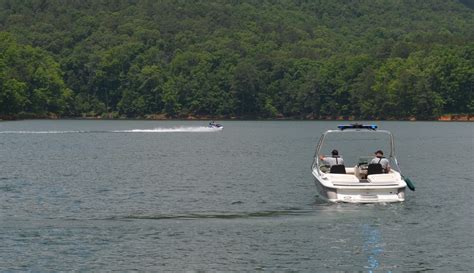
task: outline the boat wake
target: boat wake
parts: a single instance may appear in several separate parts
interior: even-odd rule
[[[87,131],[0,131],[0,134],[65,134],[82,133],[87,133]]]
[[[77,134],[84,133],[82,134],[105,133],[163,133],[186,132],[196,133],[205,132],[215,132],[222,131],[222,128],[212,128],[202,126],[198,127],[180,127],[164,128],[142,129],[115,130],[81,130],[83,131],[77,130],[78,131],[72,130],[66,130],[62,131],[58,130],[44,131],[0,131],[0,134]]]
[[[245,212],[226,212],[204,213],[191,213],[169,214],[162,214],[140,215],[130,215],[126,216],[116,217],[107,218],[107,220],[158,220],[181,219],[187,220],[208,219],[232,219],[253,218],[257,218],[295,216],[299,216],[313,213],[313,210],[278,210],[276,211],[267,211]]]
[[[201,126],[202,127],[185,127],[165,128],[143,129],[120,130],[111,131],[117,133],[162,133],[183,132],[212,132],[221,131],[221,128],[213,128]]]

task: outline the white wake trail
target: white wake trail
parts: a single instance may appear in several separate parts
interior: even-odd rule
[[[184,127],[162,128],[158,127],[153,129],[139,129],[117,130],[107,130],[101,131],[97,130],[83,131],[76,130],[78,131],[69,130],[61,131],[57,130],[47,131],[0,131],[0,134],[74,134],[79,133],[83,134],[92,133],[90,134],[97,133],[165,133],[184,132],[188,132],[192,133],[197,132],[215,132],[222,131],[222,128],[211,128],[203,126],[198,127]]]
[[[162,133],[183,132],[214,132],[223,130],[220,128],[211,128],[202,126],[200,127],[185,127],[165,128],[143,129],[120,130],[116,130],[112,132],[119,133]]]
[[[86,131],[0,131],[0,134],[64,134],[81,133],[86,133]]]

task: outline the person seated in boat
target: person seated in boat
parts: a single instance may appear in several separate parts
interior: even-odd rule
[[[389,173],[391,168],[390,165],[389,161],[387,158],[383,157],[383,151],[381,150],[379,150],[375,152],[375,157],[371,160],[369,164],[379,164],[383,167],[382,168],[383,173]]]
[[[330,157],[325,157],[324,155],[320,155],[319,157],[322,162],[330,167],[331,167],[334,165],[344,165],[344,161],[343,160],[339,155],[338,150],[334,149],[331,153],[332,156]]]
[[[338,150],[334,149],[331,153],[332,156],[330,157],[325,157],[324,155],[320,155],[319,158],[324,164],[330,168],[333,166],[338,165],[344,165],[344,161],[343,160],[339,155]]]

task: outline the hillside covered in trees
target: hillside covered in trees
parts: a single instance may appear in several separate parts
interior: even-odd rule
[[[323,118],[345,116],[367,119],[432,119],[446,113],[472,114],[474,110],[474,8],[470,1],[442,0],[413,1],[407,0],[201,0],[0,0],[0,116],[32,115],[141,117],[151,114],[161,114],[171,117],[203,116],[250,118],[288,117],[293,118]]]

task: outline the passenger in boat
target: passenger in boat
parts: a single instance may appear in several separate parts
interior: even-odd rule
[[[389,173],[391,168],[389,162],[389,160],[383,157],[383,151],[381,150],[379,150],[375,152],[375,158],[372,159],[370,163],[371,164],[380,164],[382,167],[384,173]]]
[[[319,157],[322,162],[330,167],[331,167],[334,165],[344,165],[344,162],[342,158],[340,157],[339,156],[338,150],[335,149],[331,152],[332,156],[333,157],[325,157],[324,155],[320,155]]]

